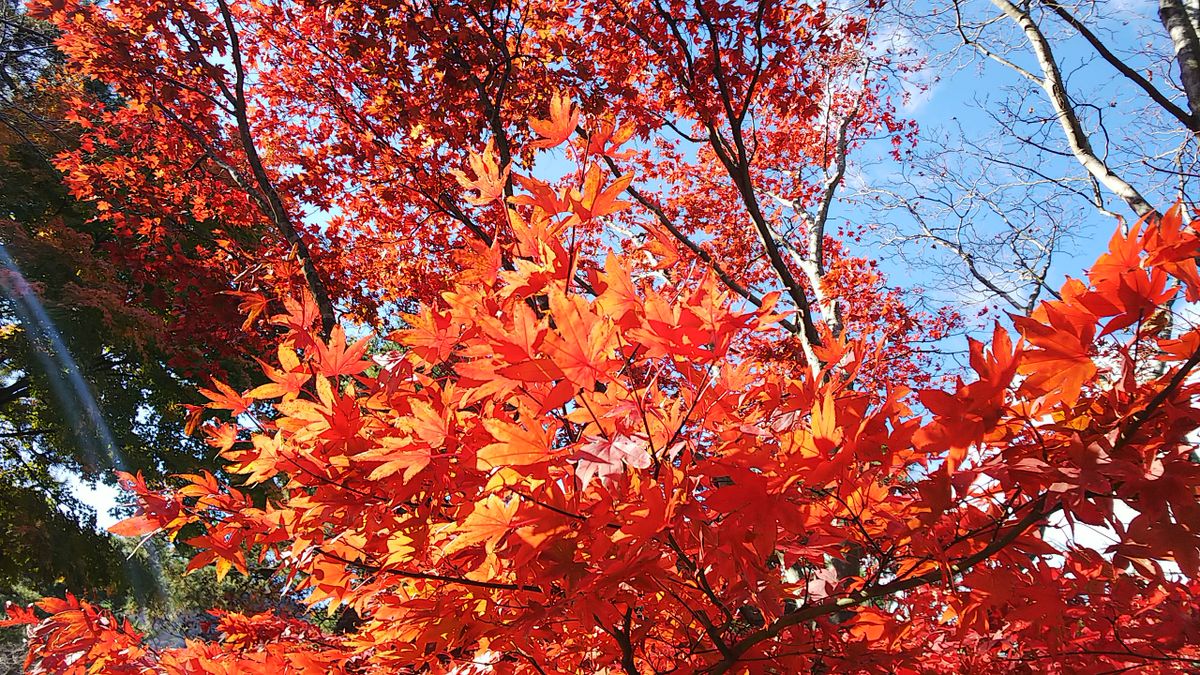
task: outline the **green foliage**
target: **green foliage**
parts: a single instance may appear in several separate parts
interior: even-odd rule
[[[113,469],[143,472],[152,479],[172,472],[218,471],[215,455],[201,440],[183,434],[188,402],[195,402],[203,373],[179,366],[189,362],[188,352],[205,350],[179,340],[170,330],[171,310],[147,300],[170,296],[169,284],[140,275],[120,258],[123,252],[110,223],[95,219],[96,206],[74,201],[52,162],[54,155],[78,144],[79,131],[65,121],[69,93],[95,86],[71,81],[53,47],[53,30],[22,15],[15,0],[0,0],[0,17],[6,27],[0,47],[0,244],[18,269],[0,269],[0,407],[0,533],[8,543],[0,553],[0,599],[26,599],[68,591],[103,603],[151,603],[152,575],[144,554],[131,561],[116,539],[96,529],[94,511],[74,498],[63,479],[74,474],[91,481],[114,482]],[[209,370],[243,385],[251,383],[259,368],[251,361],[228,357]],[[45,312],[66,353],[16,299],[27,288]],[[64,358],[72,359],[81,381],[73,384],[63,366]],[[88,397],[94,400],[104,424],[88,421]]]

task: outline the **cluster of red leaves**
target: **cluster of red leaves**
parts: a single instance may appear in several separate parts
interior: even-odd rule
[[[323,635],[309,623],[266,613],[250,616],[213,610],[222,639],[219,643],[188,642],[182,647],[156,649],[143,644],[143,636],[126,621],[118,620],[104,610],[70,595],[63,599],[46,599],[36,604],[36,609],[48,616],[42,620],[33,609],[9,607],[7,620],[0,621],[0,626],[29,625],[30,648],[24,668],[31,675],[57,675],[92,673],[120,675],[148,675],[162,673],[270,674],[292,672],[322,673],[339,671],[347,665],[345,649],[340,640]]]
[[[175,310],[169,336],[179,342],[214,333],[213,344],[246,344],[223,293],[231,288],[253,303],[298,292],[302,275],[290,243],[273,231],[262,188],[255,183],[251,154],[261,157],[266,175],[288,213],[322,213],[324,226],[293,216],[329,292],[354,319],[375,323],[382,309],[436,299],[459,270],[455,258],[473,237],[510,237],[505,229],[480,223],[484,197],[507,190],[502,171],[514,163],[533,166],[536,149],[568,141],[583,109],[596,121],[573,157],[606,156],[595,173],[638,174],[685,233],[701,242],[748,283],[770,278],[753,233],[728,211],[736,192],[725,175],[732,164],[746,164],[760,190],[803,207],[814,205],[819,181],[780,167],[827,167],[833,163],[837,145],[831,120],[844,119],[850,148],[875,135],[911,133],[859,65],[867,21],[840,15],[821,4],[773,5],[539,0],[508,9],[484,2],[249,2],[241,3],[37,0],[30,11],[58,24],[72,69],[113,87],[122,104],[76,96],[70,103],[83,134],[81,147],[58,158],[74,194],[95,203],[114,234],[110,253],[145,280],[170,280],[172,288],[137,301]],[[473,198],[457,197],[463,175],[484,172],[492,180]],[[660,227],[648,231],[669,243],[652,251],[667,270],[682,256]],[[466,154],[489,142],[492,166],[463,166]],[[645,150],[616,152],[614,148],[635,137]],[[525,124],[532,111],[545,111],[544,126]],[[645,218],[629,216],[622,222],[641,231]],[[574,91],[581,107],[570,106],[561,91]],[[711,141],[696,152],[694,139]],[[598,233],[580,233],[581,244]]]
[[[264,388],[210,392],[211,408],[230,411],[235,421],[206,426],[212,443],[251,484],[272,481],[281,488],[263,509],[210,477],[198,475],[173,492],[158,493],[129,477],[145,506],[117,529],[125,535],[199,527],[200,563],[246,570],[248,554],[287,573],[312,604],[348,604],[365,622],[329,653],[298,637],[298,659],[321,658],[367,672],[463,672],[464,664],[483,661],[493,672],[802,671],[826,666],[925,672],[1142,667],[1186,671],[1196,662],[1200,615],[1195,582],[1173,580],[1158,563],[1170,560],[1195,579],[1200,541],[1199,472],[1183,435],[1200,426],[1191,371],[1200,360],[1200,331],[1169,340],[1140,330],[1146,315],[1182,287],[1195,294],[1200,237],[1182,224],[1179,210],[1116,238],[1087,281],[1068,281],[1059,299],[1018,320],[1022,342],[998,326],[989,346],[971,341],[972,381],[917,393],[929,416],[911,410],[904,386],[874,396],[853,386],[865,345],[829,341],[819,353],[828,367],[816,377],[789,374],[753,358],[753,340],[778,333],[776,314],[741,309],[707,277],[686,288],[633,279],[616,254],[580,281],[561,235],[574,220],[592,217],[586,201],[534,190],[511,265],[500,248],[478,248],[464,281],[390,337],[405,349],[374,361],[365,360],[365,340],[350,345],[339,330],[326,342],[313,331],[316,312],[302,302],[274,320],[291,328]],[[1072,521],[1116,527],[1111,562],[1087,549],[1059,551],[1042,538],[1037,526],[1059,510]],[[55,607],[34,633],[32,659],[60,653],[55,622],[78,623]],[[1138,379],[1138,346],[1153,341],[1165,371],[1158,377]],[[271,401],[279,415],[242,428],[253,401]],[[104,625],[114,650],[138,654],[131,633]],[[1117,500],[1138,511],[1127,524],[1112,515]],[[249,658],[224,646],[214,660]],[[1107,365],[1096,358],[1102,346],[1118,356]],[[173,673],[166,654],[154,667]]]
[[[870,131],[903,132],[873,85],[852,78],[866,24],[832,15],[824,4],[534,2],[516,16],[483,3],[242,2],[45,1],[43,10],[67,30],[63,48],[91,74],[116,85],[128,104],[116,110],[87,109],[95,144],[64,160],[76,190],[114,203],[116,232],[127,240],[175,241],[199,215],[230,230],[209,277],[240,292],[252,323],[271,306],[265,288],[290,289],[311,278],[264,227],[303,207],[338,210],[325,229],[297,224],[328,290],[361,319],[398,304],[413,310],[390,338],[402,349],[367,360],[367,341],[321,330],[317,299],[294,300],[270,320],[282,335],[264,385],[244,392],[219,383],[205,393],[223,417],[202,427],[233,472],[268,495],[265,504],[210,476],[183,476],[175,490],[158,491],[126,475],[143,506],[118,533],[183,535],[220,574],[254,564],[276,568],[317,608],[352,607],[363,623],[342,639],[251,617],[224,642],[153,652],[102,612],[52,605],[13,618],[33,625],[30,659],[77,669],[132,657],[152,673],[237,668],[253,659],[278,672],[607,672],[1018,671],[1056,662],[1066,669],[1195,668],[1196,584],[1163,573],[1164,560],[1194,579],[1200,559],[1200,472],[1184,436],[1200,426],[1193,370],[1200,361],[1200,331],[1166,339],[1150,320],[1179,290],[1197,298],[1199,238],[1176,211],[1119,235],[1089,276],[1017,322],[1019,341],[997,326],[989,345],[970,342],[972,377],[940,390],[913,342],[942,337],[955,318],[914,313],[867,264],[818,236],[830,254],[764,261],[763,249],[804,238],[821,187],[790,167],[830,167]],[[1070,521],[1114,527],[1112,557],[1051,546],[1039,530],[1058,512]],[[562,148],[575,167],[553,184],[531,176],[540,150]],[[800,341],[787,305],[815,307],[813,334]],[[519,98],[543,113],[527,126],[528,109],[502,103]],[[767,194],[789,206],[774,214],[758,198]],[[1113,515],[1118,502],[1138,512],[1128,523]],[[758,294],[779,278],[789,294]]]

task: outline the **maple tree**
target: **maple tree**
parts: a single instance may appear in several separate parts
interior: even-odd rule
[[[65,31],[60,46],[82,70],[116,87],[122,106],[76,103],[86,142],[58,159],[74,191],[95,203],[129,244],[130,261],[154,269],[153,246],[196,220],[228,233],[195,272],[240,297],[250,348],[273,342],[262,386],[242,389],[215,380],[192,424],[227,463],[232,482],[202,471],[164,488],[124,473],[139,512],[112,528],[120,536],[168,535],[199,550],[189,568],[280,572],[314,609],[353,608],[358,625],[336,634],[291,617],[221,613],[218,639],[165,648],[148,643],[131,623],[72,595],[9,610],[7,624],[28,626],[30,672],[702,672],[1194,670],[1199,645],[1200,473],[1186,436],[1195,429],[1200,330],[1164,335],[1149,319],[1177,296],[1200,300],[1200,238],[1179,206],[1119,232],[1089,273],[984,342],[970,340],[970,373],[948,378],[915,345],[947,337],[957,317],[920,312],[826,226],[851,148],[876,134],[908,142],[868,50],[869,18],[818,5],[694,2],[369,3],[49,1],[34,6]],[[1106,551],[1053,543],[1043,531],[1052,517],[1114,528],[1117,541]],[[370,353],[371,340],[345,328],[338,317],[387,329],[395,350]]]

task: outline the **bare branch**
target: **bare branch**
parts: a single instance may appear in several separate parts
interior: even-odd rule
[[[1074,28],[1096,51],[1099,55],[1115,69],[1140,88],[1156,103],[1193,132],[1200,131],[1200,119],[1194,112],[1189,114],[1173,102],[1145,78],[1116,55],[1077,17],[1055,0],[1044,0],[1045,4],[1049,7],[1065,22]]]
[[[1062,75],[1049,42],[1029,13],[1007,0],[990,0],[1008,18],[1019,26],[1026,37],[1043,72],[1043,78],[1033,78],[1045,92],[1056,113],[1071,150],[1080,164],[1102,184],[1120,198],[1139,216],[1154,213],[1154,209],[1138,190],[1114,172],[1095,152],[1066,91]]]

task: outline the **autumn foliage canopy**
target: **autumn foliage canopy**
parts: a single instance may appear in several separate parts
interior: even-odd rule
[[[124,475],[140,506],[114,533],[177,538],[200,550],[192,567],[215,565],[219,574],[273,569],[318,612],[355,611],[356,626],[331,633],[292,617],[220,615],[220,639],[167,646],[147,643],[132,624],[73,596],[10,609],[8,623],[29,625],[31,673],[427,673],[1118,672],[1193,672],[1200,661],[1200,468],[1185,437],[1199,427],[1200,329],[1167,334],[1155,319],[1169,303],[1200,300],[1200,237],[1178,206],[1120,230],[1084,278],[1067,280],[1053,300],[969,343],[969,368],[945,372],[929,349],[962,323],[954,312],[922,310],[853,249],[855,227],[834,228],[829,210],[853,149],[882,136],[903,153],[912,129],[895,115],[884,74],[903,67],[870,49],[870,5],[849,13],[819,4],[652,0],[412,1],[38,0],[35,10],[64,30],[60,46],[82,72],[115,88],[120,104],[79,97],[73,106],[85,143],[57,160],[76,195],[97,203],[132,267],[175,282],[176,338],[182,346],[219,341],[259,357],[266,383],[242,391],[214,379],[192,421],[234,476],[182,475],[167,486]],[[1113,527],[1116,541],[1099,551],[1050,535],[1079,524]]]

